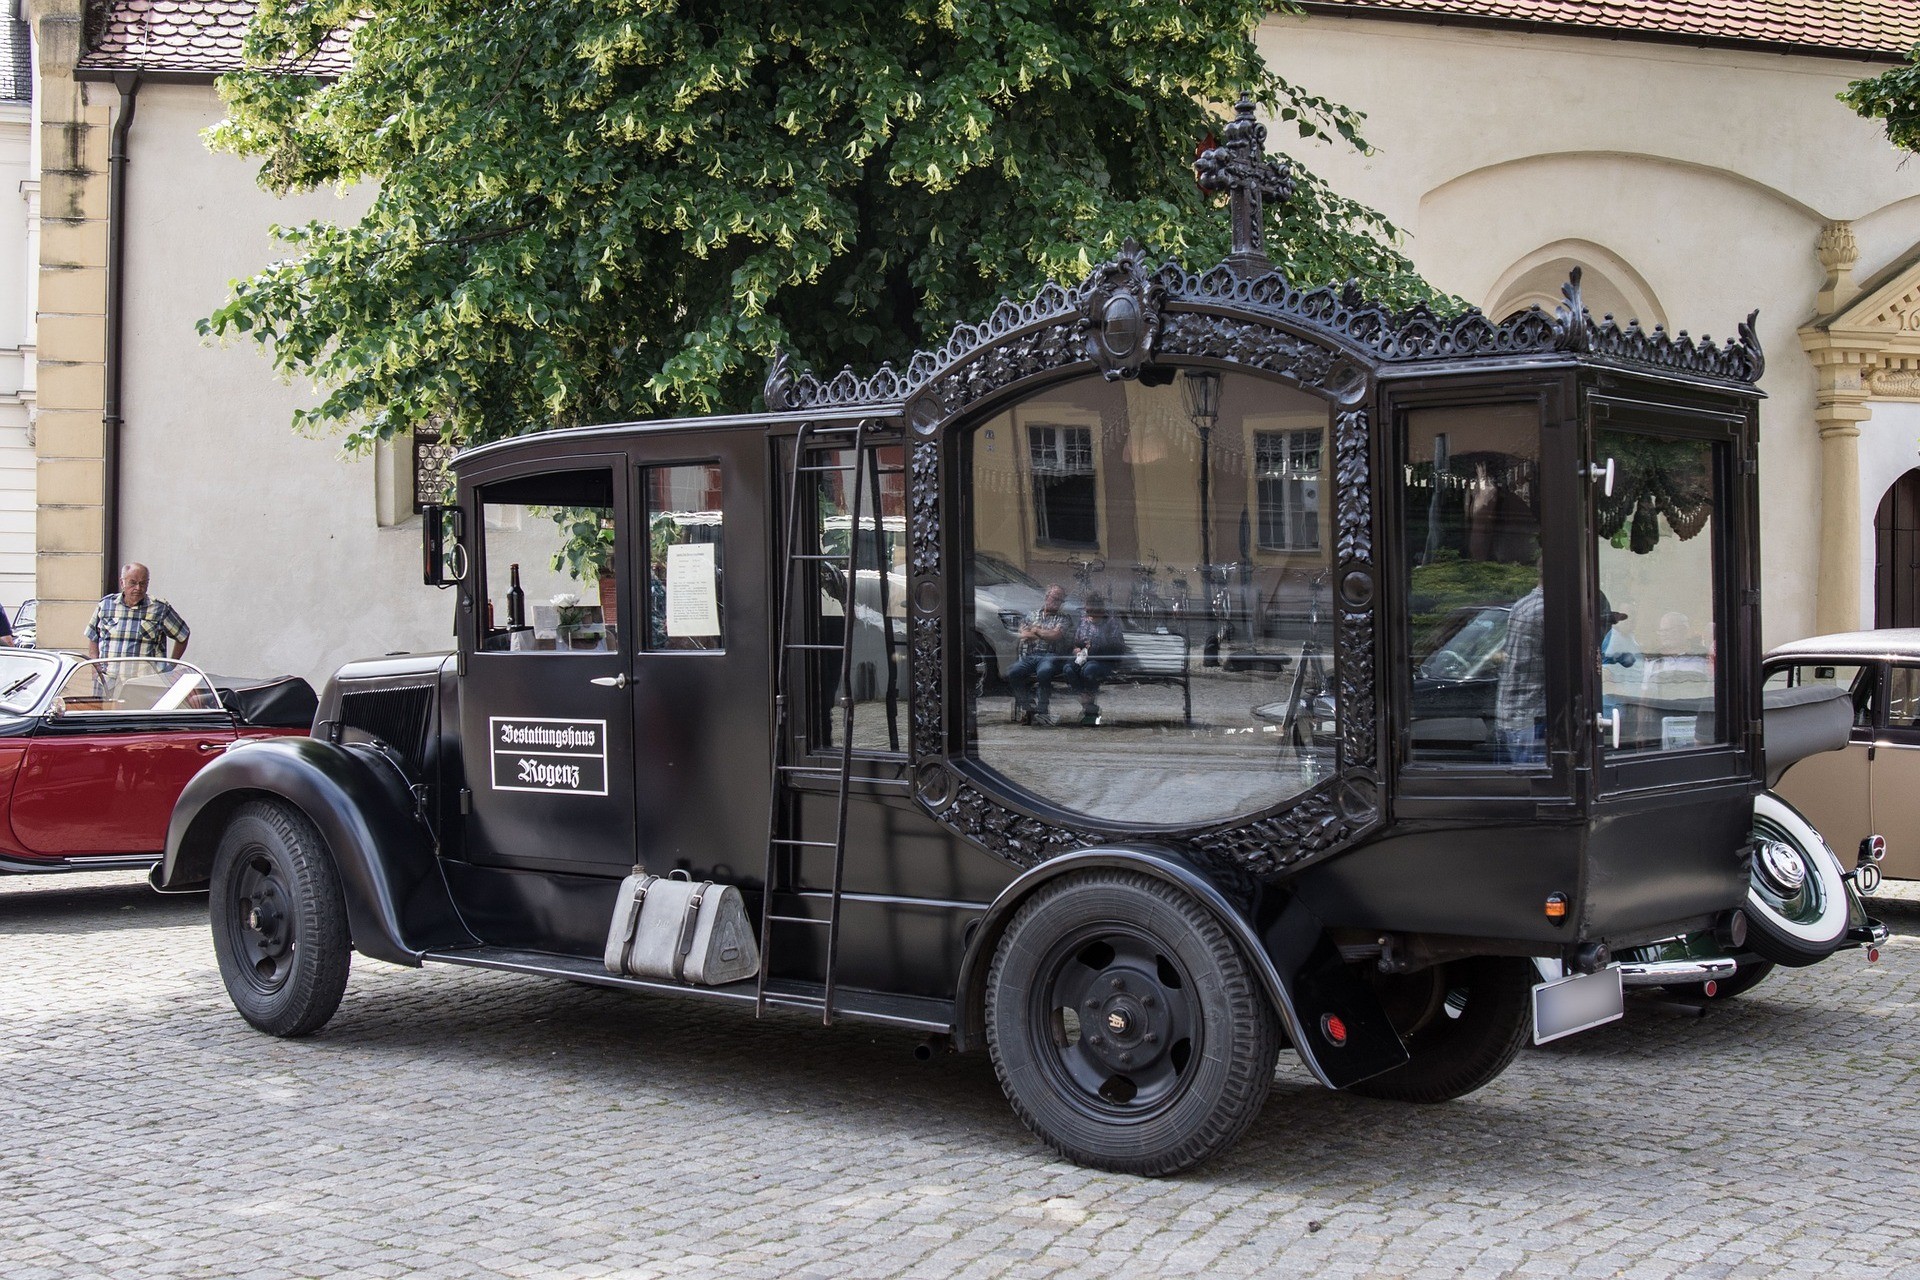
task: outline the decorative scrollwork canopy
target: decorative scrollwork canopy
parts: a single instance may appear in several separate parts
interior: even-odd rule
[[[1373,496],[1379,463],[1371,397],[1381,372],[1566,362],[1681,375],[1698,383],[1746,388],[1765,368],[1752,315],[1726,345],[1593,318],[1585,309],[1576,268],[1552,314],[1537,307],[1497,323],[1476,309],[1445,315],[1425,306],[1396,311],[1369,300],[1357,281],[1303,290],[1270,266],[1263,252],[1264,205],[1293,191],[1286,165],[1264,155],[1265,131],[1243,96],[1219,146],[1202,153],[1194,168],[1203,188],[1229,192],[1234,230],[1232,255],[1199,274],[1169,263],[1151,269],[1146,251],[1131,241],[1071,288],[1050,282],[1024,301],[1003,300],[982,323],[958,326],[938,345],[862,377],[849,367],[823,381],[779,354],[764,384],[772,411],[863,410],[902,421],[909,449],[907,518],[913,773],[919,803],[945,826],[1021,866],[1127,834],[1003,794],[966,763],[966,724],[957,697],[966,663],[963,590],[964,550],[952,510],[964,430],[1016,386],[1096,371],[1108,379],[1134,378],[1161,362],[1259,371],[1329,400],[1335,488],[1332,570],[1338,597],[1335,664],[1338,766],[1333,777],[1258,814],[1157,835],[1225,874],[1258,877],[1285,874],[1344,848],[1381,822],[1384,767],[1376,676],[1379,519]]]

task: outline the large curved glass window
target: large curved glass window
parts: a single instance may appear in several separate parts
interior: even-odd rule
[[[1333,540],[1328,402],[1249,374],[1189,369],[1153,385],[1087,376],[1025,400],[970,432],[972,510],[968,584],[974,676],[969,694],[975,756],[1020,787],[1064,807],[1110,822],[1178,826],[1263,811],[1329,775],[1334,765],[1333,635],[1327,578]]]

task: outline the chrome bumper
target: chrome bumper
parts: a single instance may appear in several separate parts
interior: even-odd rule
[[[1724,981],[1736,973],[1737,965],[1733,958],[1718,957],[1696,959],[1638,962],[1622,962],[1620,966],[1622,985],[1628,987],[1659,986],[1675,984],[1690,984],[1708,981]]]

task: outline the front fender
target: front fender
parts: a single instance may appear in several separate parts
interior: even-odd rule
[[[1282,1020],[1289,1040],[1311,1073],[1329,1088],[1343,1088],[1406,1063],[1408,1055],[1371,988],[1345,963],[1320,921],[1291,894],[1275,910],[1259,912],[1265,927],[1256,925],[1247,908],[1236,904],[1205,871],[1172,849],[1151,845],[1122,845],[1084,849],[1053,859],[1023,873],[998,896],[969,939],[957,979],[957,1047],[964,1049],[984,1041],[983,998],[987,973],[1000,938],[1021,904],[1038,888],[1063,875],[1099,868],[1140,872],[1175,885],[1204,905],[1235,938]],[[1346,1030],[1345,1043],[1335,1045],[1323,1029],[1323,1017],[1336,1016]]]
[[[370,749],[340,746],[315,738],[288,737],[247,741],[234,747],[197,774],[182,792],[170,819],[165,856],[151,877],[155,888],[168,893],[207,889],[215,853],[232,811],[250,800],[279,800],[299,810],[319,830],[338,873],[354,947],[368,957],[417,966],[426,949],[476,945],[454,907],[438,862],[432,835],[415,814],[413,798],[397,771]]]

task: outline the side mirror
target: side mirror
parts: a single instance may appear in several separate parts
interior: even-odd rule
[[[465,580],[468,562],[464,541],[464,512],[460,507],[429,503],[422,510],[423,564],[423,580],[426,585],[444,588]]]

